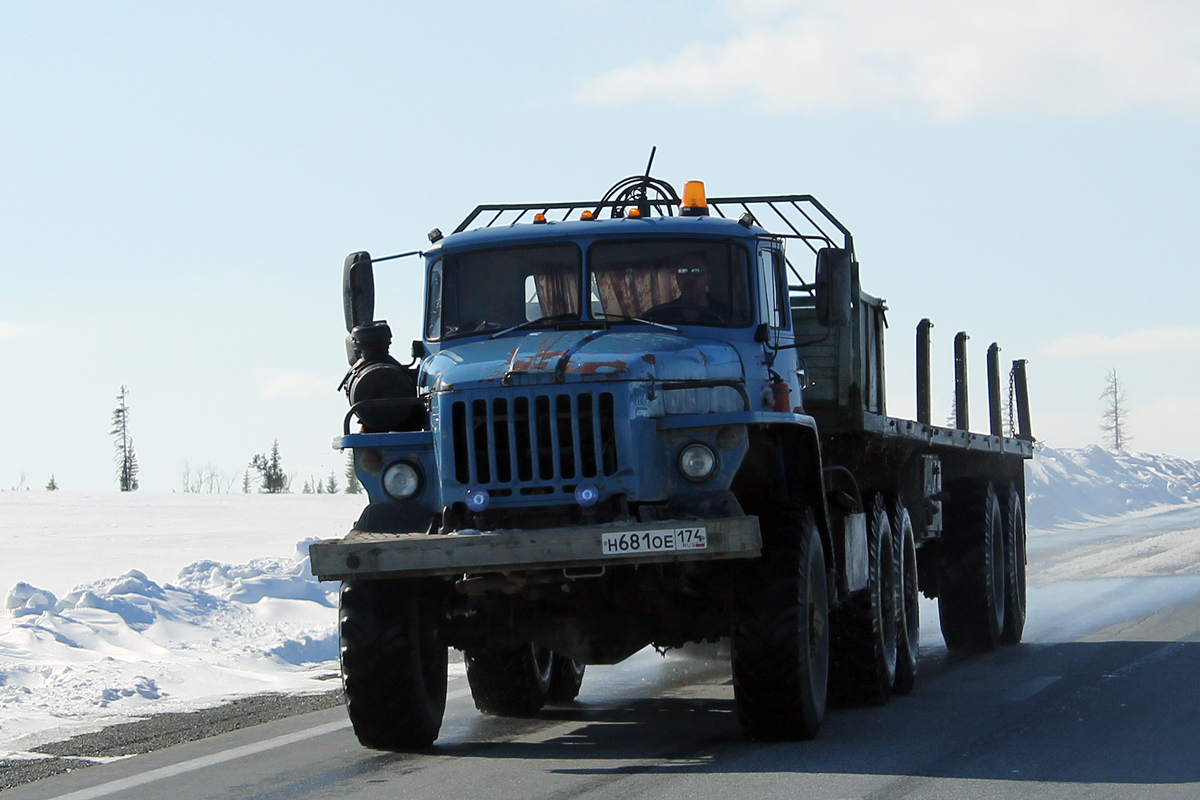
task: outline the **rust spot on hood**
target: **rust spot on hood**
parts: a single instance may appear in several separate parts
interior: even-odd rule
[[[656,365],[656,355],[653,353],[647,353],[642,356],[643,360],[652,366]]]
[[[526,359],[510,361],[509,372],[524,372],[547,371],[551,362],[566,354],[566,350],[550,350],[542,348]]]

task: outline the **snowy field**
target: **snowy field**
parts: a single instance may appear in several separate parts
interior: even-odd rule
[[[307,571],[306,542],[343,535],[363,507],[363,496],[328,495],[52,493],[0,491],[0,591],[7,609],[0,616],[0,758],[31,757],[30,748],[114,723],[157,713],[192,710],[258,692],[306,693],[337,687],[336,584],[318,584]],[[1055,451],[1044,447],[1028,469],[1030,532],[1030,635],[1076,637],[1112,621],[1097,614],[1134,614],[1200,595],[1200,467],[1194,463],[1142,454],[1111,454],[1099,450]],[[922,642],[940,645],[935,602],[923,601]],[[1104,605],[1093,602],[1098,595],[1120,598],[1120,603]]]
[[[0,616],[0,759],[13,757],[40,744],[151,713],[190,710],[258,692],[314,692],[336,687],[336,584],[320,584],[309,574],[305,546],[310,539],[342,536],[363,507],[365,495],[155,494],[43,492],[0,492],[0,591],[5,597],[6,613]]]

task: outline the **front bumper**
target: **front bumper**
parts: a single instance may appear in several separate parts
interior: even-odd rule
[[[450,534],[353,532],[344,539],[318,541],[309,546],[311,572],[322,581],[458,575],[470,573],[510,573],[539,570],[596,568],[632,565],[754,558],[761,554],[762,541],[757,517],[745,516],[716,519],[599,525],[526,531],[459,532]],[[665,540],[669,532],[703,530],[704,548],[618,551],[613,543],[623,534],[654,542]]]

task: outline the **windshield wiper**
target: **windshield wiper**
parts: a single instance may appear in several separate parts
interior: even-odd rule
[[[497,338],[508,333],[554,322],[578,319],[578,314],[571,312],[567,312],[559,314],[541,317],[536,319],[523,322],[495,332],[489,336],[489,340]]]
[[[673,326],[653,321],[638,317],[600,312],[592,315],[609,319],[609,318],[622,321],[633,322],[649,325],[674,332],[681,331],[678,327]]]

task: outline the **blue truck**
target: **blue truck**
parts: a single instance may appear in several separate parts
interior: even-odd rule
[[[345,259],[343,294],[350,368],[343,385],[351,405],[334,447],[349,451],[370,501],[346,537],[311,544],[311,570],[322,580],[341,581],[339,632],[345,703],[359,741],[385,751],[425,747],[436,741],[444,716],[449,648],[461,649],[474,702],[485,713],[524,716],[577,697],[587,665],[617,663],[642,649],[728,640],[737,717],[747,739],[804,740],[817,735],[828,704],[878,705],[913,688],[919,661],[919,592],[937,598],[943,638],[951,651],[984,651],[1020,641],[1025,619],[1024,461],[1033,455],[1025,361],[1013,361],[1004,398],[997,345],[988,350],[989,432],[969,430],[965,332],[955,338],[955,416],[945,427],[931,424],[930,322],[917,326],[917,420],[887,416],[884,374],[885,302],[862,291],[851,233],[808,194],[707,198],[702,182],[687,182],[683,194],[648,173],[622,180],[597,201],[480,205],[448,236],[434,228],[426,250],[378,258],[358,251]],[[375,318],[374,264],[405,255],[424,259],[424,331],[407,365],[390,355],[391,328]]]

